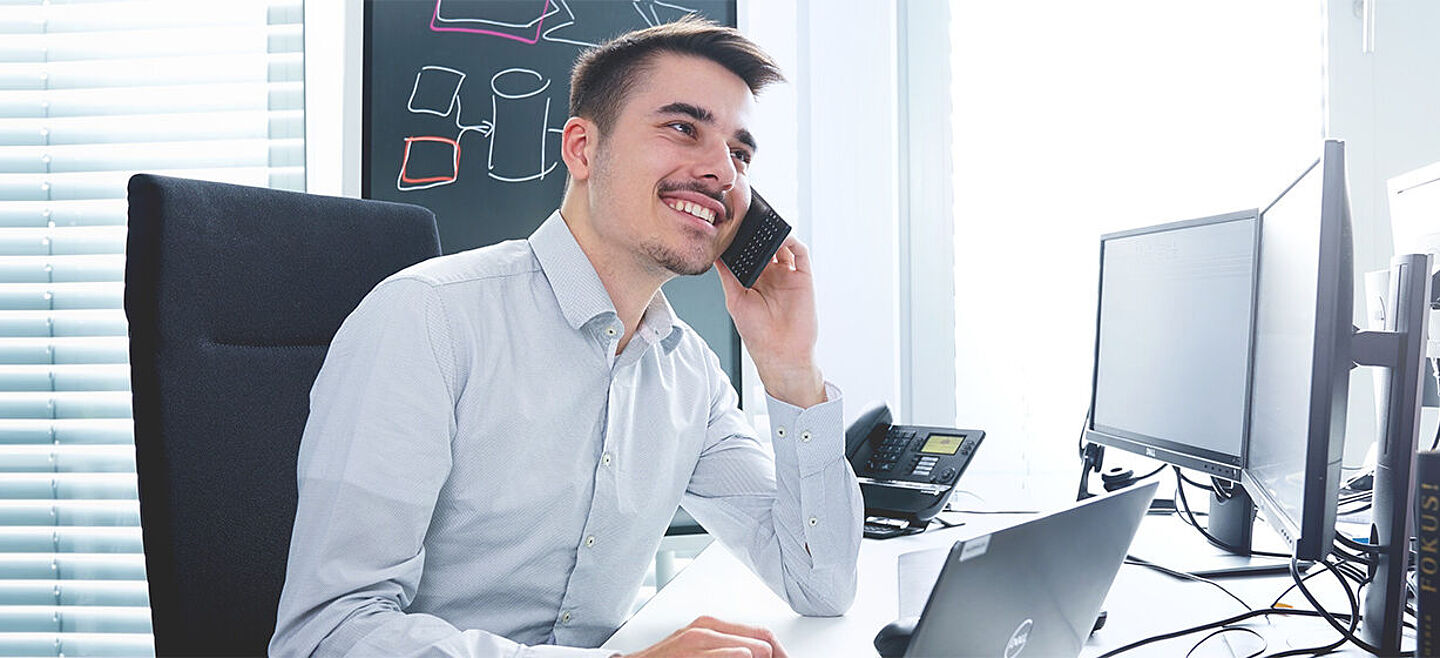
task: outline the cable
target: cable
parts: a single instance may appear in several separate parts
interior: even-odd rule
[[[1347,640],[1366,651],[1376,655],[1380,653],[1379,648],[1374,646],[1354,635],[1359,619],[1359,603],[1349,583],[1329,562],[1323,560],[1316,562],[1333,573],[1341,584],[1346,593],[1352,612],[1348,629],[1341,625],[1332,614],[1323,608],[1318,601],[1305,585],[1298,571],[1298,557],[1292,554],[1290,564],[1290,573],[1300,591],[1320,615],[1324,619]]]
[[[1174,469],[1178,479],[1176,488],[1177,496],[1188,522],[1212,544],[1233,553],[1241,553],[1241,550],[1227,544],[1215,537],[1199,524],[1192,511],[1185,494],[1183,483],[1188,482],[1197,487],[1208,489],[1205,485],[1197,483],[1185,477],[1182,473],[1180,467],[1175,465]],[[1248,553],[1253,556],[1272,557],[1290,557],[1289,555],[1273,552],[1252,550]]]
[[[1261,648],[1255,652],[1244,657],[1245,658],[1255,658],[1261,655],[1268,647],[1268,641],[1256,631],[1247,627],[1239,626],[1225,626],[1214,631],[1207,635],[1195,644],[1185,656],[1185,658],[1190,658],[1203,642],[1227,632],[1241,631],[1246,632],[1260,639],[1261,643]]]
[[[1184,475],[1178,466],[1175,466],[1175,471],[1179,480],[1190,484],[1198,488],[1205,489],[1209,489],[1209,485],[1204,484],[1190,479]]]
[[[1271,603],[1270,607],[1273,608],[1277,607],[1284,598],[1298,586],[1292,583]],[[1314,571],[1304,576],[1301,580],[1307,580],[1326,572],[1322,571]]]
[[[1168,466],[1166,464],[1162,464],[1152,471],[1144,475],[1134,477],[1132,483],[1136,483],[1154,476],[1165,470]]]
[[[1207,584],[1217,588],[1238,602],[1247,611],[1254,610],[1251,606],[1231,591],[1217,582],[1186,572],[1175,570],[1134,556],[1126,555],[1125,563],[1146,567],[1173,577],[1190,580]]]
[[[1271,615],[1283,615],[1319,617],[1320,613],[1308,610],[1277,608],[1267,608],[1245,612],[1225,619],[1138,640],[1103,654],[1096,658],[1109,658],[1128,651],[1157,642],[1172,639],[1193,633],[1226,626],[1257,617],[1265,617]],[[1350,615],[1339,615],[1348,619]]]
[[[1330,653],[1345,643],[1346,639],[1342,638],[1329,644],[1315,647],[1293,649],[1275,653],[1267,656],[1264,658],[1281,658],[1304,655],[1318,656]]]
[[[1336,541],[1347,548],[1369,554],[1377,554],[1383,552],[1383,548],[1371,544],[1358,542],[1350,538],[1345,536],[1337,530],[1335,536]]]

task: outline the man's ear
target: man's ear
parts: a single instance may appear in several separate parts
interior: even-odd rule
[[[564,125],[561,140],[561,155],[572,178],[579,181],[587,180],[590,175],[596,148],[598,144],[598,128],[594,122],[580,117],[570,117]]]

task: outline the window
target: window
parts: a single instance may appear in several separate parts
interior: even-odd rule
[[[302,0],[228,0],[224,3],[121,0],[10,0],[0,4],[0,655],[131,655],[153,653],[135,481],[126,326],[122,308],[127,178],[141,172],[304,190]]]
[[[1264,206],[1318,154],[1324,133],[1324,11],[1320,0],[1274,3],[1221,0],[1158,3],[1145,0],[1081,3],[1062,0],[953,4],[951,24],[954,153],[957,398],[959,424],[986,428],[989,437],[979,457],[1024,487],[1050,487],[1071,496],[1077,481],[1075,449],[1089,400],[1097,283],[1098,237],[1105,232]]]

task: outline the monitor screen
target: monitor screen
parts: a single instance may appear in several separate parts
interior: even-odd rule
[[[1259,227],[1258,211],[1253,210],[1106,235],[1102,239],[1101,273],[1092,410],[1086,439],[1237,480],[1244,455],[1250,353]]]
[[[1349,349],[1353,303],[1353,268],[1342,142],[1327,140],[1324,157],[1313,165],[1264,212],[1253,365],[1250,431],[1244,485],[1267,520],[1293,544],[1301,559],[1318,559],[1328,553],[1334,522],[1340,463],[1342,457],[1350,364]]]

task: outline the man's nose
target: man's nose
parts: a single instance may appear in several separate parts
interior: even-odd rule
[[[728,144],[722,140],[717,144],[713,144],[704,148],[697,164],[697,172],[699,177],[719,182],[721,192],[725,192],[734,187],[738,173]]]

